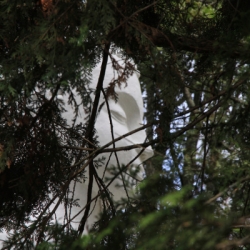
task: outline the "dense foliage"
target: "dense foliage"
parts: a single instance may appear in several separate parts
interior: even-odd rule
[[[250,2],[245,0],[93,0],[89,1],[45,0],[8,1],[2,0],[0,5],[0,228],[14,233],[6,245],[7,249],[32,249],[34,243],[38,249],[240,249],[250,249],[249,221],[250,217],[250,157],[249,153],[250,123],[250,16]],[[118,49],[122,49],[124,58],[131,57],[137,64],[141,74],[141,85],[145,95],[146,121],[150,143],[155,151],[155,156],[145,163],[147,178],[139,187],[138,196],[132,201],[123,201],[123,209],[115,209],[112,203],[105,209],[101,220],[94,226],[92,234],[80,238],[81,228],[77,232],[66,225],[51,225],[52,211],[48,212],[48,207],[57,198],[67,206],[71,206],[74,202],[67,200],[67,190],[71,180],[86,178],[83,166],[87,161],[90,169],[94,169],[94,162],[101,150],[93,154],[79,148],[98,146],[94,128],[96,113],[108,56]],[[56,97],[59,90],[69,94],[69,103],[74,104],[73,87],[82,98],[82,104],[90,116],[85,124],[69,127],[62,117],[62,103]],[[89,89],[88,84],[91,79],[91,71],[99,60],[103,63],[96,90]],[[93,104],[90,95],[94,90],[96,99]],[[110,87],[108,94],[115,97],[114,90]],[[75,117],[79,108],[75,104]],[[47,92],[51,93],[50,98],[45,97]]]

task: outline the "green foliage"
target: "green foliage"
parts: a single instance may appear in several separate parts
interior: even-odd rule
[[[198,1],[192,0],[135,0],[49,1],[21,0],[11,1],[3,0],[0,4],[0,227],[13,234],[5,245],[6,249],[116,249],[249,249],[249,227],[250,159],[249,155],[250,119],[250,67],[250,39],[249,1],[239,0]],[[145,164],[147,179],[138,186],[137,196],[114,204],[107,189],[101,197],[104,205],[103,214],[88,236],[79,237],[80,230],[76,231],[68,225],[56,225],[52,223],[52,214],[48,208],[55,197],[67,207],[77,206],[77,201],[70,199],[67,193],[70,181],[81,181],[87,178],[81,164],[89,159],[95,168],[100,167],[102,160],[98,161],[99,149],[94,127],[95,108],[90,96],[102,89],[90,90],[88,85],[91,80],[91,71],[102,58],[101,54],[113,53],[121,48],[124,57],[132,57],[137,64],[141,74],[141,84],[144,94],[146,112],[144,121],[149,122],[148,137],[156,155]],[[73,88],[81,98],[83,107],[89,115],[85,123],[70,127],[62,117],[62,103],[56,97],[60,90],[69,95],[69,102],[74,108],[75,119],[79,116]],[[113,166],[109,170],[115,176],[124,169]],[[98,150],[90,156],[87,148]],[[129,175],[133,177],[137,172],[130,170]],[[129,183],[125,178],[124,184]]]

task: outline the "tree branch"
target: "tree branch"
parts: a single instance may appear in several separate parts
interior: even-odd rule
[[[96,116],[97,112],[100,98],[101,91],[103,87],[103,85],[107,64],[108,60],[108,56],[110,47],[110,43],[108,42],[105,46],[103,52],[103,59],[100,73],[96,89],[96,92],[92,110],[88,125],[85,136],[91,143],[93,139],[93,138],[94,124],[95,126]],[[79,236],[83,233],[85,225],[86,222],[89,214],[91,204],[91,200],[94,175],[94,167],[93,158],[92,158],[89,165],[89,182],[88,186],[87,203],[86,209],[79,225],[78,232]],[[89,143],[89,144],[90,149],[93,145]]]

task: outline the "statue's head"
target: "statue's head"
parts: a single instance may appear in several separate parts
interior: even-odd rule
[[[116,101],[113,95],[107,97],[106,99],[102,93],[99,103],[99,111],[96,119],[95,128],[97,132],[100,147],[112,141],[112,137],[115,138],[121,137],[121,139],[110,145],[108,149],[132,146],[146,142],[146,135],[145,130],[140,130],[139,132],[133,133],[134,130],[143,126],[143,102],[140,84],[138,78],[138,72],[134,71],[128,78],[126,83],[116,84],[114,89],[117,96]],[[109,186],[109,190],[112,194],[113,200],[117,201],[133,194],[133,187],[137,182],[142,180],[144,175],[143,162],[153,155],[152,147],[143,148],[142,146],[128,150],[123,150],[103,153],[96,158],[106,158],[102,162],[102,166],[97,169],[98,176],[107,184],[116,174],[115,180]],[[79,204],[84,207],[87,201],[87,196],[88,178],[85,183],[77,183],[76,186],[74,198],[79,200]],[[113,68],[110,59],[106,69],[105,79],[102,87],[106,90],[113,81],[117,79],[119,74]],[[96,89],[101,67],[100,63],[94,68],[90,88]],[[64,95],[66,111],[64,115],[70,125],[74,116],[71,108],[67,103],[67,96]],[[90,225],[95,221],[95,217],[101,210],[101,204],[97,202],[92,216],[89,217],[88,224]],[[75,123],[86,122],[85,118],[86,116],[82,108],[80,111],[80,115],[77,119]],[[98,194],[99,189],[97,184],[94,182],[92,196],[93,197]],[[115,61],[122,67],[124,67],[124,60],[114,55]],[[75,206],[70,214],[73,216],[81,209]],[[58,218],[63,216],[64,211],[59,211]],[[131,132],[131,134],[122,138],[124,134]],[[76,218],[76,221],[81,219],[82,214]],[[80,101],[80,97],[76,96],[76,100]],[[126,188],[124,188],[124,182],[126,182]]]

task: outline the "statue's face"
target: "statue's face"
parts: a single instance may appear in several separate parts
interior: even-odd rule
[[[143,103],[141,89],[137,75],[135,73],[127,80],[127,87],[123,83],[120,89],[118,86],[115,90],[118,95],[118,100],[116,103],[111,97],[108,101],[112,119],[113,130],[114,138],[119,137],[136,129],[142,126],[143,116]],[[138,148],[130,150],[117,152],[119,163],[120,166],[128,164],[132,159],[136,158],[133,162],[132,165],[139,167],[139,171],[136,177],[136,179],[142,180],[144,173],[142,162],[152,156],[152,149],[148,148],[137,158],[135,157],[141,152],[142,148]],[[108,114],[108,108],[106,104],[104,104],[100,113],[97,118],[95,127],[98,133],[100,144],[101,146],[112,140],[110,120]],[[141,132],[134,133],[129,136],[122,139],[115,143],[115,147],[123,147],[143,143],[146,139],[146,134],[144,130],[139,131]],[[116,185],[122,186],[121,176],[118,178],[111,187],[114,198],[116,200],[126,196],[124,188],[115,188]],[[107,67],[105,78],[104,87],[108,87],[108,86],[112,79],[116,77],[116,75],[112,67],[110,62]],[[117,160],[115,155],[113,152],[108,166],[118,166]],[[96,84],[99,74],[98,66],[93,73],[93,82]],[[103,154],[108,160],[110,153],[108,154]],[[123,174],[125,179],[129,177],[127,174]],[[127,170],[131,169],[128,165]],[[103,97],[101,101],[102,102],[104,101]],[[112,148],[113,144],[109,147]]]
[[[135,73],[127,80],[127,87],[124,83],[120,88],[116,86],[115,90],[118,95],[118,100],[116,103],[111,97],[108,101],[111,114],[114,138],[117,138],[142,126],[143,114],[143,103],[141,89],[137,75]],[[137,155],[141,152],[142,148],[138,148],[129,150],[123,150],[116,153],[118,157],[116,157],[115,153],[103,153],[100,157],[105,157],[102,168],[100,166],[97,170],[98,175],[102,178],[105,170],[105,177],[112,178],[113,176],[109,169],[115,166],[115,171],[119,173],[119,166],[121,168],[125,166],[135,158],[135,160],[126,168],[125,172],[128,172],[132,169],[138,169],[138,172],[134,178],[124,172],[118,175],[118,176],[109,187],[109,191],[113,194],[113,199],[118,200],[122,198],[126,198],[127,194],[132,195],[132,191],[131,186],[126,192],[123,186],[123,181],[129,179],[129,183],[135,184],[137,180],[142,180],[144,173],[142,162],[153,155],[151,147],[147,147],[140,156],[136,158]],[[104,104],[98,114],[95,125],[95,129],[97,130],[99,145],[102,146],[112,141],[111,129],[111,125],[108,113],[108,109],[103,96],[100,99],[99,105]],[[124,147],[145,142],[146,138],[146,132],[143,130],[128,136],[119,141],[115,142],[115,147]],[[86,204],[87,200],[87,191],[88,179],[84,184],[77,183],[74,198],[79,199],[79,203],[83,208]],[[117,75],[113,69],[111,64],[109,61],[106,71],[104,83],[104,88],[108,88],[109,84]],[[99,64],[93,71],[93,76],[91,88],[95,88],[97,84],[101,67]],[[68,100],[65,100],[65,104],[67,112],[64,115],[70,125],[73,116],[72,108],[66,104]],[[93,215],[89,218],[88,223],[89,225],[93,223],[97,214],[101,212],[101,206],[97,202]],[[75,123],[84,122],[84,111],[80,109],[81,115]],[[99,192],[98,186],[94,182],[92,198]],[[74,215],[81,209],[76,207],[75,206],[71,214]],[[75,219],[79,221],[82,216],[82,214]],[[112,144],[109,148],[114,148]],[[62,210],[59,214],[63,215]],[[57,218],[61,217],[57,214]]]

